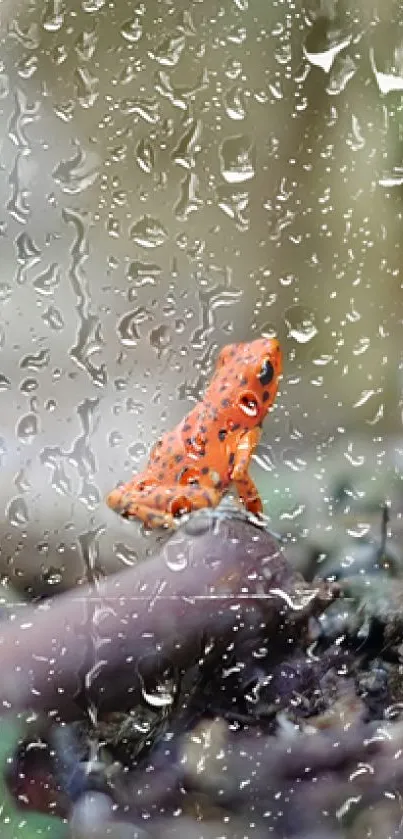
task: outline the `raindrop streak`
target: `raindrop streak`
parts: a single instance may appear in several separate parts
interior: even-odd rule
[[[94,510],[100,499],[99,492],[93,481],[96,470],[96,460],[90,445],[90,439],[99,419],[99,399],[86,399],[77,407],[77,414],[82,428],[82,432],[73,443],[70,449],[65,450],[60,447],[45,447],[41,453],[40,458],[42,464],[49,467],[52,473],[51,482],[54,489],[61,494],[66,495],[71,492],[71,484],[64,470],[64,462],[76,468],[80,482],[78,498],[88,509]]]
[[[102,387],[107,381],[107,372],[105,364],[96,365],[93,360],[93,356],[101,351],[104,343],[101,337],[101,326],[99,320],[91,311],[91,300],[83,267],[88,255],[88,231],[82,214],[67,208],[62,212],[63,220],[68,224],[72,224],[75,229],[76,236],[71,249],[71,262],[69,273],[71,284],[77,300],[76,309],[79,319],[79,325],[77,335],[76,344],[70,348],[69,355],[78,366],[86,371],[95,385]]]

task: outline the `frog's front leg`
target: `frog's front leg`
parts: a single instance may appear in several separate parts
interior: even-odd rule
[[[248,511],[256,515],[262,513],[263,509],[261,500],[256,485],[249,475],[248,470],[252,455],[259,442],[261,434],[261,428],[257,427],[248,431],[243,435],[235,453],[235,459],[231,475],[231,479],[235,485],[239,495],[245,506]]]

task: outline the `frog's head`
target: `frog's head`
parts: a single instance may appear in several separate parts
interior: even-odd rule
[[[246,428],[251,428],[261,423],[275,399],[278,387],[278,383],[282,370],[282,355],[279,343],[275,338],[261,338],[251,342],[228,345],[221,350],[218,360],[215,378],[215,389],[219,391],[221,395],[220,402],[231,402],[229,407],[235,422]]]

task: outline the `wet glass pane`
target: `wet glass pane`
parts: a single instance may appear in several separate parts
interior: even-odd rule
[[[160,433],[174,427],[201,396],[224,344],[277,335],[284,350],[284,372],[275,406],[268,417],[251,468],[271,527],[285,538],[290,558],[305,572],[313,555],[325,558],[349,538],[348,557],[369,533],[381,536],[381,503],[392,501],[391,518],[399,532],[401,501],[402,320],[401,259],[403,160],[402,111],[403,73],[403,18],[399,2],[315,0],[308,2],[235,0],[185,3],[180,0],[87,0],[7,1],[0,11],[0,255],[0,437],[1,489],[0,569],[2,580],[26,595],[52,593],[132,565],[153,552],[161,536],[144,534],[139,523],[122,519],[106,506],[105,495],[142,468]]]

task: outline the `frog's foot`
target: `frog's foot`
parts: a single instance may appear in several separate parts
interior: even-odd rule
[[[248,512],[252,513],[253,515],[261,517],[263,513],[263,507],[262,502],[259,496],[257,496],[253,498],[242,499],[245,506]]]

